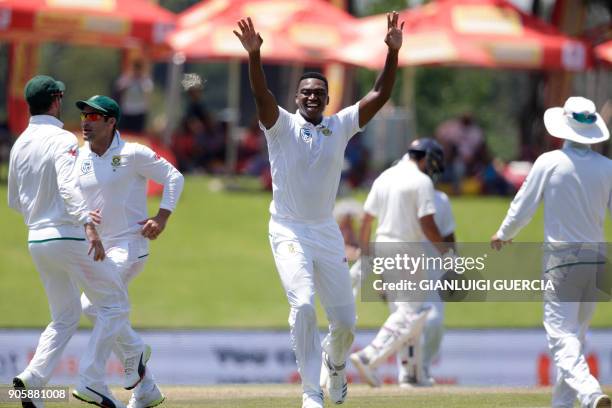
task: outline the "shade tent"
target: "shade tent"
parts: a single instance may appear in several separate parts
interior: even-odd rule
[[[9,70],[9,82],[7,103],[9,114],[9,127],[13,133],[19,133],[26,127],[28,119],[27,106],[23,98],[23,89],[28,79],[36,73],[37,61],[37,46],[44,42],[52,42],[131,49],[138,53],[152,57],[160,57],[170,52],[165,37],[174,29],[176,16],[167,10],[146,0],[0,0],[0,40],[11,43]]]
[[[581,40],[564,35],[551,25],[522,11],[506,0],[437,0],[420,7],[403,11],[400,15],[400,21],[405,21],[404,34],[404,44],[400,52],[400,64],[405,66],[416,65],[470,65],[483,67],[580,71],[592,66],[592,58],[587,44]],[[385,33],[379,26],[384,16],[366,18],[359,25],[360,36],[353,43],[338,52],[335,57],[338,61],[375,68],[383,65],[386,52],[385,44],[375,40]]]
[[[247,55],[232,31],[238,30],[237,21],[248,16],[252,18],[254,24],[264,40],[262,47],[262,56],[266,61],[315,63],[325,61],[330,49],[338,48],[354,37],[354,24],[356,19],[344,11],[323,0],[208,0],[194,5],[179,15],[177,31],[170,37],[170,43],[175,50],[183,53],[189,59],[245,59]]]
[[[596,46],[594,50],[597,60],[601,62],[605,63],[612,66],[612,40],[603,43]]]
[[[175,15],[167,10],[147,0],[28,0],[0,0],[0,40],[26,42],[56,42],[118,47],[160,47],[167,50],[166,37],[175,27]]]
[[[400,50],[398,62],[400,66],[431,65],[445,64],[486,66],[490,65],[487,55],[483,50],[466,41],[462,41],[451,33],[450,28],[439,27],[434,30],[426,30],[419,32],[410,30],[411,22],[419,18],[419,11],[406,10],[400,14],[399,21],[405,23],[403,45]],[[360,19],[356,26],[358,35],[356,39],[329,57],[340,62],[374,69],[379,69],[384,65],[387,49],[384,39],[386,31],[386,15],[382,14]]]
[[[249,57],[233,31],[239,31],[237,23],[241,18],[251,17],[256,29],[263,38],[261,55],[264,62],[289,64],[295,66],[291,73],[291,87],[295,86],[303,64],[316,64],[321,65],[330,62],[328,57],[332,50],[339,48],[355,37],[354,27],[356,19],[346,12],[323,0],[204,0],[179,14],[176,31],[169,37],[169,43],[176,52],[188,60],[207,61],[220,60],[229,61],[228,98],[228,110],[230,117],[227,165],[229,173],[234,170],[236,158],[236,148],[235,131],[239,107],[240,73],[240,62]],[[177,90],[171,90],[168,99],[168,106],[174,105],[177,100]],[[176,75],[180,74],[180,70],[176,69]],[[167,132],[166,139],[170,136]]]

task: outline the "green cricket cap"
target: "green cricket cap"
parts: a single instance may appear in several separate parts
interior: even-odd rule
[[[76,102],[76,106],[82,111],[86,105],[101,113],[107,116],[116,118],[118,123],[121,117],[121,110],[117,102],[111,98],[106,96],[100,95],[96,95],[86,100],[80,100]]]
[[[54,78],[44,75],[37,75],[28,81],[24,89],[25,100],[31,105],[41,105],[50,104],[56,96],[61,95],[65,90],[65,86],[63,82],[55,80]]]

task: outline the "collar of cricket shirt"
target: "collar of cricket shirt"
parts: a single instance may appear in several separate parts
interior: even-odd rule
[[[32,124],[48,124],[57,126],[61,128],[63,128],[64,124],[60,120],[53,116],[49,115],[35,115],[30,117],[29,123]]]
[[[307,121],[299,112],[299,110],[296,110],[295,115],[296,116],[298,125],[302,128],[306,126],[310,126],[327,136],[331,135],[331,130],[328,125],[329,123],[329,116],[323,116],[322,121],[317,125],[312,124],[312,123]]]
[[[125,143],[121,137],[119,131],[116,130],[112,141],[111,144],[101,157],[105,157],[112,151],[123,146]],[[89,152],[90,155],[96,156],[98,155],[91,150],[89,142],[85,142],[83,147],[86,147]]]

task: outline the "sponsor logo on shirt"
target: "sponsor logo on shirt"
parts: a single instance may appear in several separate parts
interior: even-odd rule
[[[301,137],[304,142],[310,142],[312,139],[312,131],[311,129],[307,127],[303,127],[302,129],[301,127],[300,133]]]
[[[78,152],[77,148],[73,148],[68,151],[68,154],[74,157],[76,157],[78,153]]]
[[[92,160],[88,159],[82,162],[81,169],[81,174],[84,175],[85,175],[93,171],[93,164]]]

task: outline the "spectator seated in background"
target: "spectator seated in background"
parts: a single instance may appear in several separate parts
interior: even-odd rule
[[[257,118],[254,118],[241,139],[239,144],[238,153],[238,172],[244,174],[255,176],[261,176],[263,172],[269,171],[269,164],[266,141],[263,132],[259,127]]]
[[[197,158],[198,154],[197,150],[195,134],[200,123],[197,119],[190,119],[184,118],[181,123],[177,131],[173,135],[171,144],[171,148],[177,160],[177,168],[181,173],[192,172],[196,170],[197,166]]]
[[[126,133],[143,133],[145,129],[151,96],[154,88],[153,82],[150,76],[145,71],[143,60],[137,60],[133,62],[131,70],[121,75],[115,84],[114,95],[119,102],[122,112],[122,119],[121,124],[122,130]]]
[[[345,162],[345,166],[342,173],[342,179],[346,181],[352,188],[361,186],[366,178],[369,167],[370,152],[363,142],[362,133],[357,133],[354,137],[350,139],[347,145],[344,158]]]
[[[435,132],[435,139],[442,145],[446,159],[445,166],[447,170],[446,174],[443,178],[453,182],[456,187],[464,175],[470,177],[476,175],[479,162],[478,151],[485,142],[483,132],[470,113],[465,113],[460,116],[446,121],[440,124]]]
[[[203,93],[205,81],[198,75],[194,73],[188,73],[183,77],[182,86],[186,93],[187,102],[179,130],[175,134],[173,140],[173,148],[177,157],[181,171],[202,170],[211,173],[216,173],[223,170],[223,165],[225,158],[225,151],[227,127],[227,123],[216,123],[209,113],[203,100]]]
[[[476,176],[479,180],[481,184],[481,193],[493,195],[507,195],[514,194],[515,190],[512,185],[504,176],[504,169],[505,165],[499,158],[493,157],[490,151],[485,143],[483,143],[476,155],[478,156],[478,167],[475,168]]]

